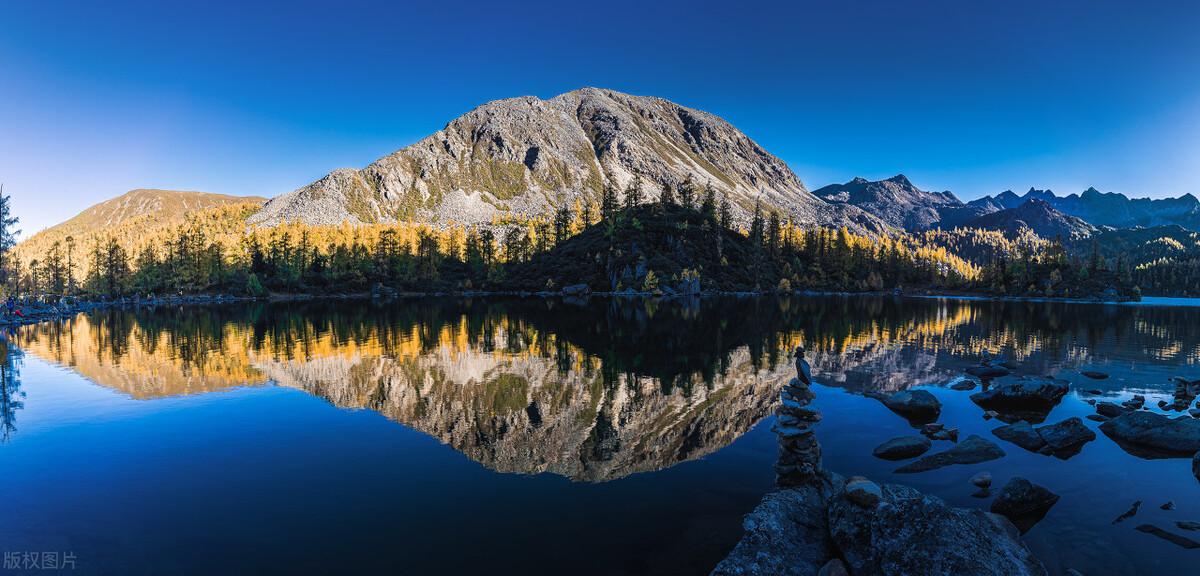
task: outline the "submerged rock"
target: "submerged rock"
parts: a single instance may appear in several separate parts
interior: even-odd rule
[[[1043,421],[1051,409],[1058,404],[1070,388],[1064,382],[1043,380],[1011,382],[971,395],[971,400],[985,409],[995,410],[1003,416],[1015,417],[1037,423]]]
[[[970,483],[975,486],[981,488],[989,488],[991,485],[993,480],[990,472],[983,471],[976,474],[970,479]]]
[[[1183,530],[1196,531],[1200,531],[1200,522],[1188,521],[1176,521],[1176,526]]]
[[[887,460],[899,460],[911,458],[922,455],[930,449],[932,444],[928,438],[913,435],[893,438],[874,448],[873,455],[879,458]]]
[[[993,429],[992,433],[1001,439],[1012,443],[1029,451],[1038,452],[1042,450],[1047,444],[1034,428],[1027,422],[1022,420],[1015,423]]]
[[[1112,524],[1118,524],[1137,514],[1143,501],[1139,500],[1134,502],[1129,509],[1113,520]]]
[[[1020,477],[1015,477],[1006,484],[993,502],[990,509],[994,513],[1000,514],[1008,518],[1024,533],[1044,517],[1050,508],[1059,500],[1059,496],[1045,488]]]
[[[1008,369],[1000,366],[981,365],[968,368],[966,372],[971,375],[984,379],[991,379],[998,378],[1009,375],[1012,372]]]
[[[880,394],[874,394],[870,396],[882,402],[887,408],[909,420],[911,424],[918,425],[935,421],[940,414],[941,404],[934,395],[924,390],[905,390],[893,394],[889,396]]]
[[[1092,379],[1101,380],[1107,379],[1110,376],[1106,373],[1098,371],[1094,371],[1089,370],[1079,372],[1084,376]]]
[[[912,473],[928,471],[956,464],[972,464],[997,459],[1005,456],[1005,452],[996,444],[977,435],[971,435],[964,441],[944,451],[923,457],[897,469],[895,473]]]
[[[1127,451],[1137,456],[1151,458],[1191,456],[1200,451],[1200,420],[1181,416],[1173,419],[1156,413],[1141,411],[1137,411],[1124,414],[1101,424],[1100,429]]]
[[[1200,543],[1189,538],[1169,532],[1153,525],[1147,524],[1143,524],[1136,527],[1137,531],[1150,534],[1186,549],[1196,549],[1200,548]]]
[[[971,380],[964,380],[950,385],[951,389],[959,391],[967,391],[972,390],[976,387],[976,383]]]

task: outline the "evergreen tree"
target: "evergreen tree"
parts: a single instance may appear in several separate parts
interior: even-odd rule
[[[16,238],[21,232],[14,227],[19,223],[19,218],[12,215],[11,204],[11,197],[3,193],[3,185],[0,183],[0,285],[7,285],[9,281],[9,273],[12,267],[8,257],[9,250],[16,244]]]
[[[696,194],[695,185],[691,175],[689,174],[679,188],[679,194],[680,204],[685,208],[689,210],[695,208],[695,200]]]
[[[607,222],[612,222],[615,218],[619,209],[619,206],[615,189],[611,181],[604,185],[601,204],[601,220]]]
[[[627,187],[625,192],[624,201],[624,207],[626,211],[630,211],[640,206],[643,200],[643,194],[642,183],[640,175],[635,175],[633,179]]]
[[[730,203],[726,194],[722,194],[722,196],[719,211],[719,223],[722,229],[733,229],[732,212]]]
[[[658,203],[665,208],[677,205],[677,201],[674,188],[670,182],[663,183],[663,186]]]

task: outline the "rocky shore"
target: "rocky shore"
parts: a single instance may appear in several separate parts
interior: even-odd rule
[[[1044,512],[1058,497],[1020,478],[1008,484],[991,512],[953,507],[939,499],[902,485],[878,484],[864,477],[845,478],[821,467],[820,448],[811,430],[820,420],[820,413],[808,407],[815,394],[797,377],[783,390],[775,430],[779,437],[780,455],[776,468],[778,490],[767,494],[757,508],[743,519],[744,536],[731,553],[711,572],[715,576],[744,576],[925,575],[966,574],[1007,576],[1047,574],[1045,568],[1020,539],[1021,532],[1010,517],[1020,518]],[[890,407],[922,418],[937,410],[933,404],[920,398],[881,398]],[[884,451],[902,448],[913,456],[928,449],[918,436],[913,442],[898,442]],[[986,492],[991,476],[971,480]],[[1000,451],[984,439],[972,436],[963,445],[974,441]],[[797,360],[799,374],[804,375],[802,357]]]
[[[254,300],[254,298],[217,294],[215,295],[188,295],[161,297],[129,297],[100,300],[88,300],[71,297],[64,297],[54,301],[47,301],[43,299],[25,298],[17,300],[15,309],[20,313],[8,314],[6,310],[0,313],[0,327],[13,327],[52,321],[68,319],[80,313],[98,310],[164,306],[197,305],[220,304]]]

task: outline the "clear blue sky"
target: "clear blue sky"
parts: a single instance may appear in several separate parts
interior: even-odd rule
[[[294,189],[339,166],[360,167],[443,126],[448,120],[488,100],[531,94],[546,97],[587,85],[663,97],[723,116],[788,163],[811,188],[861,175],[872,179],[904,172],[921,188],[952,191],[967,199],[1012,188],[1044,187],[1066,194],[1092,186],[1143,197],[1200,191],[1200,2],[713,2],[385,2],[279,2],[245,6],[230,2],[4,2],[0,11],[0,173],[27,234],[71,216],[86,206],[139,186],[271,196]]]

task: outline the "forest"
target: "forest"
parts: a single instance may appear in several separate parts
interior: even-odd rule
[[[1162,261],[1136,267],[1104,254],[1096,244],[1089,253],[1070,252],[1060,240],[1046,240],[1030,234],[1012,238],[995,231],[959,230],[868,236],[831,228],[803,228],[775,213],[756,207],[749,222],[734,222],[728,200],[710,186],[666,187],[658,198],[646,198],[637,179],[623,192],[606,186],[598,202],[575,203],[538,218],[495,219],[487,225],[464,226],[452,223],[438,227],[417,223],[323,226],[295,223],[269,227],[246,226],[255,205],[231,205],[195,212],[182,224],[148,233],[136,222],[110,230],[83,246],[70,237],[54,241],[43,254],[12,257],[16,223],[7,196],[0,207],[0,278],[9,294],[103,298],[208,293],[265,296],[271,294],[360,294],[381,289],[400,292],[557,291],[567,286],[587,285],[589,291],[667,294],[702,291],[787,292],[799,290],[860,292],[893,290],[975,293],[1021,296],[1137,298],[1143,285],[1161,292],[1185,292],[1196,285],[1197,262]]]

